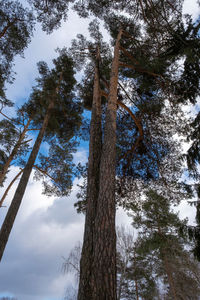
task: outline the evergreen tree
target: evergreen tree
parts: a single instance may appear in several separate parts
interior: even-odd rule
[[[28,0],[30,4],[33,8],[36,14],[36,17],[38,21],[42,23],[42,29],[48,33],[50,33],[55,29],[56,29],[61,26],[61,21],[64,20],[66,21],[69,4],[74,2],[74,0],[41,0],[43,1],[35,0]]]
[[[198,276],[195,275],[200,273],[196,262],[192,259],[191,255],[185,247],[188,247],[187,240],[180,233],[181,226],[183,226],[185,221],[180,221],[180,220],[170,207],[171,204],[169,200],[163,197],[153,190],[151,190],[146,193],[145,199],[141,200],[141,206],[133,211],[133,225],[139,229],[139,236],[138,247],[143,255],[147,256],[151,255],[154,265],[153,270],[160,279],[163,278],[163,283],[167,283],[169,290],[166,291],[168,299],[198,299],[200,293],[199,288]],[[192,270],[196,264],[196,271]]]
[[[40,63],[39,66],[40,77],[38,79],[38,87],[34,89],[29,101],[24,107],[27,114],[34,115],[33,123],[41,126],[40,130],[26,165],[5,219],[0,232],[0,257],[2,258],[3,253],[16,216],[19,208],[33,167],[43,138],[51,138],[54,136],[65,139],[71,139],[80,125],[81,120],[80,115],[81,111],[79,103],[77,101],[73,101],[73,88],[75,83],[73,66],[73,62],[71,58],[69,58],[65,50],[62,50],[59,57],[54,61],[55,68],[50,71],[45,63]]]
[[[118,280],[117,284],[118,294],[117,299],[140,299],[140,297],[143,299],[156,299],[159,293],[156,286],[156,280],[154,272],[153,264],[151,255],[144,255],[140,250],[138,244],[137,246],[138,240],[134,237],[133,233],[127,232],[123,226],[117,229],[117,268]]]
[[[94,231],[95,231],[94,261],[92,273],[95,277],[91,285],[91,289],[94,299],[98,299],[108,296],[112,299],[116,298],[115,280],[116,276],[115,269],[116,256],[113,250],[109,251],[114,248],[115,240],[115,188],[116,148],[115,150],[116,137],[117,104],[120,103],[118,99],[118,81],[119,67],[125,68],[124,71],[120,71],[120,75],[124,78],[137,78],[138,82],[142,88],[143,97],[148,93],[152,95],[161,91],[162,84],[162,76],[166,72],[169,65],[164,61],[158,62],[158,58],[155,58],[155,35],[151,42],[149,37],[141,41],[138,48],[130,37],[134,36],[133,40],[137,40],[141,33],[138,25],[133,23],[132,19],[110,15],[106,20],[115,44],[114,57],[112,61],[111,73],[108,92],[107,93],[108,102],[106,116],[104,131],[104,140],[102,150],[100,168],[99,190]],[[136,146],[139,147],[139,143],[143,137],[141,125],[135,115],[131,111],[126,108],[134,120],[139,132],[139,139],[137,139]],[[109,268],[110,274],[106,279],[104,276]],[[133,49],[136,54],[136,60],[131,53]],[[138,56],[136,50],[144,48],[144,52],[138,50]],[[80,299],[84,299],[84,295],[80,295]],[[145,61],[147,68],[143,68]],[[121,51],[121,59],[118,58]],[[106,290],[110,283],[110,288]],[[101,251],[103,248],[108,250]],[[143,46],[148,43],[147,47]],[[106,257],[102,256],[106,253]],[[121,28],[126,28],[126,31]],[[132,62],[127,63],[128,60]],[[122,107],[126,105],[121,104]],[[164,41],[162,46],[164,47]]]
[[[2,185],[11,164],[15,160],[20,156],[26,154],[29,146],[27,134],[30,129],[31,118],[28,118],[28,120],[25,120],[24,115],[22,111],[18,110],[18,117],[11,119],[7,117],[0,122],[1,134],[0,133],[1,147],[1,157],[0,178],[0,185]]]
[[[24,50],[27,46],[30,41],[33,32],[34,24],[34,17],[31,11],[23,7],[21,3],[18,1],[0,0],[0,17],[1,21],[0,28],[0,99],[5,97],[5,89],[4,85],[7,80],[12,80],[11,69],[14,57],[18,54],[22,55]]]

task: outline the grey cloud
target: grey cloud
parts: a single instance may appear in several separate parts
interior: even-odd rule
[[[62,256],[66,257],[77,241],[82,239],[83,231],[83,225],[84,217],[77,214],[73,206],[75,200],[76,186],[70,198],[66,198],[56,199],[50,207],[39,208],[27,217],[22,220],[23,212],[21,212],[21,217],[17,218],[2,261],[0,271],[0,292],[4,293],[8,292],[12,294],[20,300],[37,300],[62,299],[65,289],[71,282],[71,277],[62,275],[61,268],[63,260]]]

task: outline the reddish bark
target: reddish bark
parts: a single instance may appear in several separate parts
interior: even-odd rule
[[[94,225],[96,216],[96,212],[97,202],[99,190],[99,173],[101,154],[102,139],[101,126],[101,97],[99,79],[99,58],[100,60],[99,48],[97,51],[95,71],[94,81],[93,96],[92,112],[90,128],[90,141],[89,150],[88,173],[87,200],[85,226],[84,239],[81,258],[80,267],[80,275],[79,288],[78,299],[92,299],[92,285],[91,280],[93,263],[94,239]]]
[[[94,237],[95,242],[94,253],[94,258],[92,278],[92,299],[97,300],[107,299],[112,300],[117,300],[116,289],[116,243],[115,220],[115,214],[116,210],[115,203],[115,179],[116,157],[116,123],[117,101],[117,92],[118,78],[120,42],[122,31],[120,29],[116,42],[111,72],[109,95],[107,108],[103,147],[102,152],[100,168],[100,179],[99,192],[95,222]]]

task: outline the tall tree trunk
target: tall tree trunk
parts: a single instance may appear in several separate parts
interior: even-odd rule
[[[116,243],[115,220],[116,205],[115,204],[115,193],[116,147],[116,123],[117,101],[118,70],[119,68],[119,49],[122,32],[121,29],[118,35],[114,51],[114,56],[112,64],[108,102],[107,108],[103,147],[102,151],[100,169],[100,177],[99,194],[96,215],[94,233],[94,261],[92,273],[92,291],[93,295],[91,299],[96,300],[117,300],[116,287]]]
[[[168,280],[170,291],[170,293],[172,297],[174,300],[178,300],[176,292],[176,289],[174,285],[174,282],[171,270],[170,269],[170,265],[169,267],[168,261],[165,254],[164,253],[163,260],[164,268],[166,272]]]
[[[30,155],[27,163],[24,169],[22,176],[20,180],[14,196],[0,231],[0,262],[1,260],[11,231],[18,211],[28,183],[29,178],[39,150],[42,141],[44,136],[45,131],[47,127],[51,112],[52,109],[54,105],[54,101],[52,100],[49,105],[41,128]]]
[[[81,300],[92,299],[92,289],[91,278],[93,261],[94,241],[94,226],[96,214],[97,201],[98,197],[99,189],[99,176],[101,153],[102,141],[101,118],[101,97],[99,79],[99,61],[100,57],[99,48],[97,50],[95,71],[93,93],[92,113],[91,117],[90,132],[89,159],[88,164],[88,172],[87,195],[86,213],[84,239],[80,264],[80,276],[78,298]]]
[[[178,300],[176,293],[176,289],[174,285],[174,282],[171,270],[168,262],[166,250],[161,248],[160,252],[162,257],[163,266],[165,271],[167,275],[169,285],[170,293],[172,297],[174,300]],[[164,236],[162,232],[159,223],[159,219],[158,222],[158,232],[160,236],[160,237],[162,240]]]
[[[135,288],[136,296],[136,300],[139,300],[138,285],[137,277],[136,275],[134,279],[135,283]],[[134,252],[134,258],[133,263],[135,271],[137,267],[136,264],[136,258],[135,249]]]
[[[25,136],[31,121],[31,119],[30,117],[27,123],[24,127],[24,129],[20,135],[20,136],[12,151],[3,167],[2,173],[1,171],[0,173],[0,187],[3,182],[6,174],[11,163],[18,151]]]

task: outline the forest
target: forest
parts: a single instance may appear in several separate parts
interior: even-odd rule
[[[195,14],[188,13],[183,0],[17,0],[0,0],[0,222],[0,299],[21,300],[121,300],[125,299],[146,300],[200,300],[200,91],[200,2],[194,0],[190,2],[195,8]],[[40,58],[33,66],[36,55]],[[21,73],[26,75],[18,82]]]

